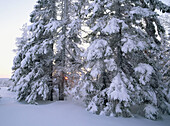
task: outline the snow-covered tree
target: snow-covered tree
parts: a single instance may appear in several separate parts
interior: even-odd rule
[[[22,59],[19,60],[20,65],[18,65],[20,71],[15,71],[13,76],[15,84],[17,88],[18,94],[18,100],[25,100],[29,103],[33,103],[38,99],[44,99],[42,100],[50,99],[52,100],[54,84],[58,86],[59,90],[59,99],[62,100],[64,99],[64,86],[75,85],[80,77],[79,67],[81,63],[81,57],[82,49],[78,48],[81,43],[81,35],[80,31],[81,27],[81,19],[79,7],[81,6],[82,2],[78,1],[58,0],[59,1],[51,0],[38,0],[34,10],[31,14],[31,20],[32,25],[28,27],[31,34],[32,34],[28,42],[24,46]],[[65,79],[66,75],[68,78],[67,83]],[[15,80],[17,75],[18,77],[17,81]],[[16,62],[16,58],[14,61]]]
[[[146,118],[155,120],[155,119],[159,118],[159,112],[168,112],[168,107],[169,105],[166,100],[162,89],[163,87],[160,74],[157,65],[157,61],[155,57],[159,54],[160,50],[161,39],[164,32],[164,29],[158,20],[157,13],[153,11],[156,9],[161,9],[168,12],[169,7],[165,5],[160,1],[144,0],[95,0],[90,2],[90,4],[86,12],[86,22],[92,32],[88,35],[89,41],[91,41],[90,45],[85,54],[86,69],[87,71],[80,82],[80,84],[77,88],[84,98],[87,106],[87,110],[94,112],[92,113],[100,114],[122,116],[127,117],[132,116],[132,106],[139,106],[143,108],[139,113],[144,112],[143,114]]]
[[[27,24],[24,24],[21,30],[23,31],[21,32],[23,32],[21,37],[16,39],[16,44],[17,48],[14,50],[16,53],[16,55],[13,61],[13,65],[12,70],[14,71],[12,76],[11,79],[13,82],[14,80],[14,86],[13,84],[10,88],[10,90],[14,91],[18,90],[16,88],[17,83],[19,80],[23,71],[20,67],[21,66],[21,62],[23,59],[25,54],[28,49],[28,45],[30,34],[28,30],[28,28]]]
[[[63,3],[62,7],[63,7],[62,11],[61,20],[61,30],[58,32],[56,44],[57,45],[57,49],[55,63],[55,67],[56,71],[54,77],[55,75],[58,79],[57,84],[58,82],[59,90],[59,99],[62,100],[64,99],[64,86],[66,90],[67,87],[72,88],[77,82],[79,79],[80,75],[79,71],[80,72],[81,59],[82,49],[78,46],[82,43],[81,36],[81,21],[80,10],[81,2],[77,1],[70,1],[64,0]],[[66,76],[69,79],[65,79]]]
[[[38,0],[34,10],[31,14],[31,20],[30,20],[32,24],[29,28],[30,32],[32,33],[31,37],[29,41],[25,47],[29,49],[24,49],[25,52],[22,61],[21,59],[20,69],[24,71],[24,73],[18,72],[16,73],[19,74],[19,80],[15,82],[18,88],[17,90],[18,92],[18,100],[24,100],[28,102],[28,103],[32,103],[39,99],[47,100],[48,99],[52,100],[52,89],[53,87],[52,80],[54,52],[53,51],[54,39],[57,28],[59,24],[57,20],[56,19],[56,11],[55,0]],[[13,76],[15,77],[15,72]]]
[[[170,35],[169,37],[170,33],[170,14],[166,13],[164,14],[162,14],[159,16],[161,24],[164,26],[165,30],[165,36],[163,36],[164,41],[161,44],[161,52],[158,56],[158,60],[160,61],[160,70],[162,74],[163,78],[163,83],[165,84],[164,91],[165,89],[165,94],[168,101],[169,102],[170,102],[169,98],[170,100]]]
[[[27,24],[24,24],[21,29],[22,33],[23,32],[21,37],[20,38],[16,38],[16,43],[17,49],[13,50],[16,52],[19,52],[21,49],[22,51],[22,49],[27,42],[29,38],[31,35],[32,34],[28,31],[28,27]]]

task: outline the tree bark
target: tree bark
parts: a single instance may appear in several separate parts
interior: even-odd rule
[[[64,33],[64,38],[65,38],[62,44],[62,53],[61,51],[62,58],[61,56],[62,62],[61,60],[62,64],[62,68],[61,77],[61,82],[59,86],[59,100],[64,100],[64,93],[65,79],[64,74],[65,76],[65,70],[64,72],[65,64],[65,58],[66,44],[66,39],[67,41],[66,36],[66,28],[68,16],[68,0],[64,0],[63,3],[64,1],[63,5],[64,3],[62,15],[63,16],[62,19],[65,23],[65,24],[62,29],[63,35]]]
[[[61,82],[59,86],[59,100],[64,100],[64,82],[65,84],[64,76],[64,72],[62,70],[61,77]]]
[[[50,88],[49,100],[52,101],[53,101],[53,62],[54,61],[52,60],[50,64],[50,72],[49,77],[50,75],[50,81],[49,84],[50,82],[49,86],[50,85],[49,89]],[[53,59],[53,44],[51,44],[50,47],[52,51],[51,50],[52,55],[51,53],[52,59]]]

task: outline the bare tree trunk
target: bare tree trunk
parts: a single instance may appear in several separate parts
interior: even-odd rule
[[[49,67],[50,67],[49,71],[50,69],[49,74],[50,79],[49,82],[49,91],[50,89],[49,96],[49,100],[52,101],[53,101],[53,44],[50,45],[51,53],[52,53],[51,56],[52,59]]]
[[[59,100],[64,100],[64,82],[65,84],[64,75],[64,71],[62,71],[61,74],[61,82],[59,88]]]

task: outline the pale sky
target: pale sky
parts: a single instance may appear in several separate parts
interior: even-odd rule
[[[0,0],[0,78],[10,78],[12,72],[11,68],[13,63],[13,59],[15,55],[16,54],[12,51],[15,47],[15,42],[16,37],[20,37],[22,32],[20,30],[22,27],[22,25],[29,22],[29,16],[33,9],[35,4],[36,4],[36,0]]]
[[[22,32],[19,30],[22,28],[23,24],[28,23],[30,18],[29,16],[31,12],[32,12],[37,0],[0,0],[0,78],[10,78],[12,73],[12,70],[11,70],[13,62],[13,57],[14,59],[15,53],[11,50],[15,49],[15,39],[18,37],[20,37]],[[170,4],[169,0],[161,0],[164,1],[170,5]]]

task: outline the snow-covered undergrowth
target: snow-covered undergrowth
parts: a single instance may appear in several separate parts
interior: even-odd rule
[[[143,118],[138,116],[131,118],[126,118],[118,117],[120,118],[113,117],[101,116],[92,114],[86,111],[85,110],[81,105],[71,101],[58,101],[50,103],[35,105],[20,103],[15,100],[16,93],[12,92],[8,92],[6,87],[1,87],[0,92],[0,125],[3,126],[169,126],[170,122],[170,116],[164,116],[162,120],[154,121]]]
[[[13,82],[8,79],[10,78],[0,78],[0,87],[7,87],[11,86]]]

